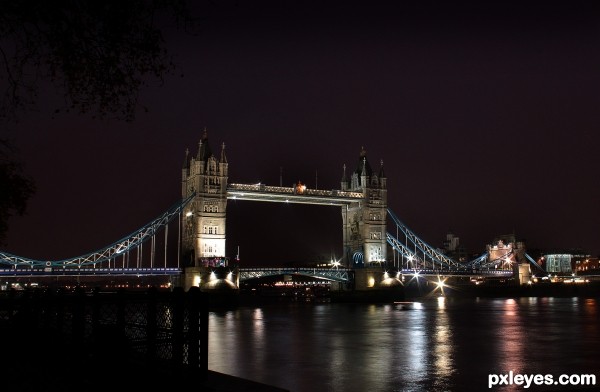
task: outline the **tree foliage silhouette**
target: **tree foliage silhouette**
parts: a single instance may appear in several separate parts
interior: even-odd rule
[[[75,0],[22,0],[0,2],[0,90],[3,94],[0,99],[0,118],[6,124],[19,120],[22,115],[35,108],[41,93],[54,90],[60,98],[52,101],[53,108],[45,108],[49,116],[62,112],[75,112],[102,118],[111,116],[118,120],[132,121],[138,108],[139,91],[153,81],[163,82],[166,75],[173,73],[176,67],[166,48],[164,33],[169,28],[191,31],[195,24],[185,0],[109,0],[97,1]],[[8,229],[8,218],[15,214],[24,215],[28,199],[35,193],[34,182],[23,172],[8,138],[0,137],[0,243],[4,239]]]
[[[65,98],[53,111],[75,111],[101,116],[113,115],[118,119],[130,120],[134,118],[140,89],[152,80],[163,81],[164,77],[176,69],[167,50],[161,23],[164,28],[189,28],[194,22],[184,0],[105,0],[101,1],[69,0],[50,1],[40,0],[24,0],[16,2],[0,2],[0,59],[5,90],[0,115],[14,119],[19,113],[35,105],[40,89],[54,87]]]
[[[14,151],[8,142],[0,140],[0,244],[4,242],[8,229],[8,222],[10,217],[16,214],[21,216],[25,213],[28,199],[35,193],[35,187],[34,183],[28,176],[23,173],[22,167],[14,156]]]

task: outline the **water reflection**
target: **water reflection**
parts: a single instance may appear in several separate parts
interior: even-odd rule
[[[209,320],[209,369],[278,386],[294,392],[345,391],[443,391],[487,389],[487,374],[512,372],[528,374],[598,373],[597,353],[600,346],[598,300],[561,298],[481,299],[457,300],[440,297],[423,302],[421,309],[402,310],[394,305],[318,304],[288,304],[255,308],[242,308],[220,313],[211,313]],[[536,385],[535,391],[549,390]],[[516,389],[503,387],[495,390]]]
[[[514,299],[505,299],[502,304],[502,312],[498,319],[499,325],[498,338],[500,343],[499,348],[499,357],[502,358],[498,371],[503,373],[507,373],[512,370],[515,373],[522,373],[524,362],[523,354],[525,349],[525,345],[523,329],[525,328],[522,322],[518,302]]]
[[[433,373],[435,376],[437,390],[442,390],[448,386],[449,380],[455,370],[453,362],[453,341],[452,330],[448,320],[444,297],[439,297],[437,301],[438,303],[438,310],[434,322],[435,322],[433,340],[434,338],[434,357],[433,362],[434,366]]]

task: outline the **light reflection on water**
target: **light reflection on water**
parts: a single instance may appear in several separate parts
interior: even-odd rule
[[[289,303],[211,313],[209,317],[209,369],[285,388],[293,392],[314,391],[426,391],[487,390],[488,373],[554,374],[591,373],[600,376],[598,354],[600,347],[598,299],[558,298],[477,299],[438,298],[423,302],[421,309],[402,310],[395,304],[376,305],[356,304],[317,304]],[[529,389],[536,391],[559,389],[536,385]],[[524,390],[513,385],[492,390]]]
[[[499,346],[498,350],[500,361],[498,369],[505,369],[504,372],[512,371],[516,373],[523,373],[524,359],[524,352],[526,344],[523,338],[522,328],[526,328],[521,318],[521,312],[519,308],[519,303],[513,298],[502,301],[502,310],[501,317],[498,318],[499,324],[499,333],[498,337]]]

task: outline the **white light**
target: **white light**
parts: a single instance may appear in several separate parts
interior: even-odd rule
[[[190,211],[188,211],[185,216],[188,217],[192,216],[192,212]]]

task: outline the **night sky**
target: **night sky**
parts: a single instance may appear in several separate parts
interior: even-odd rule
[[[53,103],[63,99],[52,90],[45,91],[37,108],[7,132],[14,139],[27,173],[36,181],[37,193],[30,201],[26,216],[13,218],[3,251],[40,260],[60,260],[100,249],[148,223],[181,199],[181,173],[186,147],[194,155],[205,127],[214,152],[225,142],[231,182],[278,184],[290,185],[300,179],[310,188],[339,189],[344,164],[354,171],[363,145],[372,168],[378,169],[382,159],[387,176],[389,207],[418,235],[432,246],[440,246],[449,231],[460,237],[461,244],[474,253],[482,253],[496,236],[512,233],[530,249],[580,249],[595,256],[600,254],[600,183],[598,179],[600,104],[600,11],[576,2],[544,3],[514,6],[504,2],[482,2],[480,6],[415,6],[412,1],[391,6],[386,3],[333,1],[231,2],[217,2],[200,5],[193,11],[203,17],[197,36],[171,32],[165,38],[180,70],[162,84],[154,83],[139,95],[143,106],[132,123],[72,114],[52,115]],[[341,216],[339,208],[250,202],[228,203],[228,257],[240,246],[242,262],[264,264],[341,255]]]

